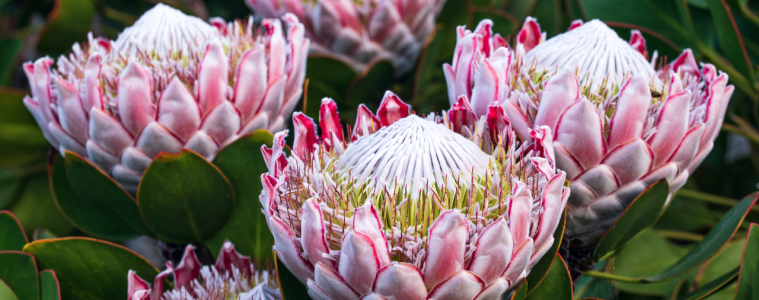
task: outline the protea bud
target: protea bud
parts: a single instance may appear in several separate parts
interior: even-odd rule
[[[489,48],[496,43],[488,29],[492,23],[486,19],[472,32],[459,29],[466,34],[459,39],[453,67],[445,65],[450,98],[453,108],[462,95],[472,99],[470,105],[478,118],[486,113],[485,108],[500,102],[515,132],[527,143],[536,142],[530,134],[531,129],[545,126],[554,133],[549,141],[555,150],[557,168],[566,171],[572,191],[568,204],[566,237],[576,246],[594,246],[602,234],[637,196],[654,182],[667,178],[672,193],[679,189],[711,150],[722,123],[734,87],[727,85],[728,77],[710,64],[697,65],[690,50],[686,50],[675,61],[656,70],[645,61],[645,40],[635,32],[629,45],[599,21],[592,21],[580,26],[577,21],[570,31],[539,44],[526,53],[526,60],[511,59],[527,48],[517,45],[516,54],[505,48]],[[531,26],[522,30],[534,34],[533,40],[540,40]],[[590,45],[608,52],[593,50]]]
[[[554,242],[553,236],[570,190],[564,186],[565,174],[554,169],[551,144],[536,144],[531,148],[519,146],[514,138],[502,138],[488,154],[478,140],[488,139],[488,133],[474,130],[471,139],[452,131],[450,118],[433,115],[423,118],[410,113],[409,106],[388,91],[376,115],[362,107],[354,131],[360,133],[356,140],[340,139],[341,126],[330,118],[321,118],[322,141],[317,140],[314,121],[302,114],[295,113],[295,139],[290,158],[283,153],[286,131],[276,133],[272,149],[262,148],[270,172],[261,176],[264,188],[260,197],[269,226],[275,238],[275,249],[279,258],[308,288],[313,299],[499,299],[503,293],[519,284]],[[541,140],[551,136],[547,128],[540,128],[532,133]],[[514,135],[506,129],[502,135]]]
[[[179,264],[175,266],[170,262],[166,262],[166,269],[155,278],[152,286],[133,271],[128,272],[128,300],[227,300],[231,299],[240,300],[270,300],[281,299],[281,294],[277,287],[276,274],[266,270],[257,270],[251,262],[250,257],[244,256],[237,252],[231,242],[227,241],[223,245],[215,265],[207,266],[201,265],[192,245],[188,245]],[[168,275],[172,275],[174,288],[164,291],[164,282],[168,279]]]
[[[90,37],[87,46],[74,45],[72,54],[58,58],[57,69],[52,69],[53,60],[46,57],[24,65],[34,97],[25,97],[24,103],[34,116],[48,140],[59,152],[72,151],[88,159],[114,178],[128,191],[134,192],[143,172],[154,157],[161,152],[175,153],[186,147],[210,159],[223,147],[241,136],[258,129],[282,130],[302,92],[309,41],[304,36],[304,27],[293,17],[286,15],[284,27],[277,19],[266,19],[259,28],[251,22],[236,21],[228,24],[215,19],[213,26],[160,3],[146,13],[115,42]]]
[[[288,13],[294,14],[305,26],[308,37],[312,40],[311,51],[315,53],[331,54],[350,64],[358,72],[371,63],[379,59],[389,59],[395,67],[397,75],[402,75],[411,70],[426,39],[430,36],[435,25],[435,16],[441,10],[445,0],[414,0],[410,1],[392,0],[369,1],[333,0],[246,0],[247,4],[259,15],[266,18],[276,18]]]

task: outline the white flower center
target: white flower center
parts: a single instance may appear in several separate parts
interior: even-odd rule
[[[386,187],[392,191],[397,185],[403,185],[406,192],[411,192],[411,199],[417,199],[421,191],[436,184],[440,189],[444,186],[451,190],[462,184],[469,185],[473,176],[484,176],[491,161],[491,157],[480,149],[476,144],[440,124],[412,115],[381,129],[372,135],[361,138],[349,146],[339,160],[337,167],[341,176],[347,174],[356,179],[358,184],[366,183],[371,189],[380,189]]]
[[[160,3],[143,14],[132,26],[125,29],[119,36],[115,43],[118,49],[131,52],[135,51],[138,44],[145,50],[163,54],[168,54],[181,51],[186,52],[196,47],[205,45],[211,38],[217,36],[218,32],[215,28],[199,18],[186,15],[182,12],[169,6]]]
[[[603,80],[608,78],[609,84],[614,83],[620,84],[626,75],[632,76],[641,72],[645,73],[650,78],[654,78],[655,70],[642,54],[638,52],[625,41],[620,38],[615,31],[599,20],[593,20],[575,29],[552,38],[540,44],[527,53],[525,57],[525,62],[530,65],[534,60],[539,71],[545,70],[552,71],[567,68],[573,71],[578,70],[581,77],[587,75],[587,80],[593,80],[593,87],[598,86]]]

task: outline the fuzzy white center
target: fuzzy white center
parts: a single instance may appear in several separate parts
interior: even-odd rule
[[[143,14],[133,25],[123,31],[115,42],[116,48],[131,52],[136,50],[137,45],[141,45],[142,49],[162,54],[167,54],[180,51],[186,52],[198,46],[202,46],[219,34],[215,28],[199,18],[186,15],[182,12],[169,6],[160,3]]]
[[[599,20],[593,20],[575,29],[552,38],[538,45],[526,54],[525,61],[530,65],[534,60],[538,70],[552,70],[568,68],[572,71],[579,70],[580,76],[589,75],[588,80],[593,80],[593,86],[597,86],[607,77],[610,83],[620,83],[626,75],[632,76],[642,72],[650,78],[655,77],[655,70],[642,54],[638,52],[625,41],[618,36],[615,31]]]
[[[386,187],[391,191],[399,185],[403,186],[405,192],[410,192],[412,200],[418,198],[421,191],[436,184],[438,188],[446,187],[452,190],[459,184],[469,184],[473,176],[484,176],[491,161],[491,157],[480,149],[476,144],[440,124],[412,115],[383,128],[372,135],[364,137],[351,144],[340,158],[337,166],[341,175],[350,174],[351,178],[358,179],[358,184],[366,183],[370,189],[379,189]]]

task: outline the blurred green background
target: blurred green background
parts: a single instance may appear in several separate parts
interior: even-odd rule
[[[344,124],[352,124],[359,103],[365,103],[375,111],[385,90],[390,88],[412,105],[418,114],[439,111],[449,107],[441,64],[450,62],[455,44],[455,27],[462,24],[472,29],[481,19],[488,18],[495,22],[494,31],[505,37],[514,37],[527,16],[536,17],[549,38],[565,31],[573,19],[600,19],[615,29],[621,38],[629,39],[631,29],[640,29],[646,39],[649,56],[655,49],[662,58],[672,60],[684,49],[691,48],[698,60],[714,64],[730,76],[730,82],[737,87],[728,109],[725,124],[712,152],[677,195],[656,225],[638,236],[606,265],[608,272],[628,276],[651,276],[676,261],[704,236],[724,213],[742,197],[759,189],[759,72],[759,0],[529,0],[448,0],[439,18],[435,35],[431,36],[415,71],[402,78],[394,78],[392,66],[382,61],[360,75],[339,62],[321,57],[310,57],[307,74],[309,79],[308,100],[296,107],[318,120],[318,100],[325,95],[336,99]],[[52,234],[57,236],[80,235],[57,210],[48,186],[47,161],[51,149],[22,102],[23,96],[31,94],[21,64],[47,55],[54,58],[69,52],[73,43],[86,41],[86,34],[115,39],[121,31],[159,1],[137,0],[0,0],[0,210],[10,210],[18,217],[28,235]],[[581,278],[575,291],[575,297],[596,297],[604,299],[675,299],[697,283],[709,282],[738,266],[748,226],[746,222],[733,239],[716,257],[687,277],[654,284],[613,284],[604,280]],[[204,19],[218,16],[228,20],[247,17],[252,13],[242,0],[174,0],[162,2]],[[734,285],[706,299],[732,299],[735,288]],[[759,209],[755,208],[746,218],[753,222],[759,221]]]

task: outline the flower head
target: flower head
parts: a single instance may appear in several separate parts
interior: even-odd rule
[[[568,204],[566,237],[583,246],[593,246],[630,203],[651,184],[663,179],[668,179],[671,193],[679,189],[712,148],[734,88],[727,84],[728,77],[710,64],[697,65],[690,50],[686,50],[676,60],[655,70],[645,60],[645,39],[634,31],[630,44],[626,43],[598,20],[581,25],[577,21],[569,32],[543,42],[539,37],[539,26],[526,26],[519,35],[531,33],[535,45],[517,45],[514,53],[505,48],[489,48],[497,43],[489,31],[490,21],[485,19],[473,33],[460,28],[465,34],[459,40],[453,65],[444,66],[453,110],[461,106],[460,99],[471,99],[469,105],[477,117],[490,113],[487,109],[494,105],[502,107],[510,125],[525,143],[537,142],[529,131],[546,126],[554,134],[546,141],[554,146],[557,168],[566,171],[572,191]],[[599,54],[596,48],[611,52]],[[615,63],[608,58],[619,60]]]
[[[236,251],[232,243],[225,241],[215,264],[208,266],[201,265],[194,251],[194,246],[188,245],[180,262],[176,267],[170,262],[166,263],[167,268],[156,277],[152,286],[133,271],[128,272],[128,300],[227,300],[231,299],[240,300],[272,300],[281,299],[281,295],[277,287],[276,274],[265,270],[257,270],[248,257],[242,255]],[[168,275],[172,275],[175,288],[164,291],[164,282],[168,279]]]
[[[241,136],[258,129],[281,130],[302,93],[308,42],[304,37],[304,27],[293,17],[286,15],[284,29],[279,20],[265,19],[259,28],[250,21],[226,23],[217,19],[210,25],[194,17],[189,17],[170,7],[159,4],[144,15],[115,41],[91,38],[85,47],[76,44],[68,57],[60,56],[56,68],[52,68],[53,60],[46,57],[24,65],[34,97],[26,97],[24,103],[33,115],[50,143],[60,152],[71,151],[88,159],[114,178],[127,190],[133,192],[150,161],[160,152],[175,153],[186,147],[210,159],[223,147]]]
[[[294,14],[305,25],[307,34],[312,41],[311,51],[315,53],[331,54],[345,61],[359,71],[371,63],[379,59],[387,59],[392,62],[399,76],[411,70],[426,40],[434,29],[436,14],[441,10],[445,0],[415,0],[411,1],[391,0],[363,0],[359,1],[343,0],[246,0],[247,4],[260,16],[268,18],[276,18],[288,13]]]
[[[320,117],[322,139],[316,138],[315,125],[310,118],[298,113],[294,114],[295,139],[290,158],[283,153],[286,132],[276,133],[272,149],[262,148],[269,172],[262,175],[263,190],[260,199],[276,242],[275,248],[280,259],[307,287],[313,299],[419,299],[456,297],[460,299],[500,299],[501,294],[520,283],[534,265],[549,249],[569,191],[564,185],[564,172],[554,170],[551,144],[519,145],[510,130],[495,133],[495,143],[484,126],[460,125],[457,131],[450,130],[453,122],[447,114],[423,118],[410,113],[409,106],[388,91],[376,115],[361,105],[353,132],[356,140],[341,137],[342,126],[332,117]],[[335,116],[333,100],[324,98],[321,116]],[[539,141],[551,135],[544,127],[532,132]]]

